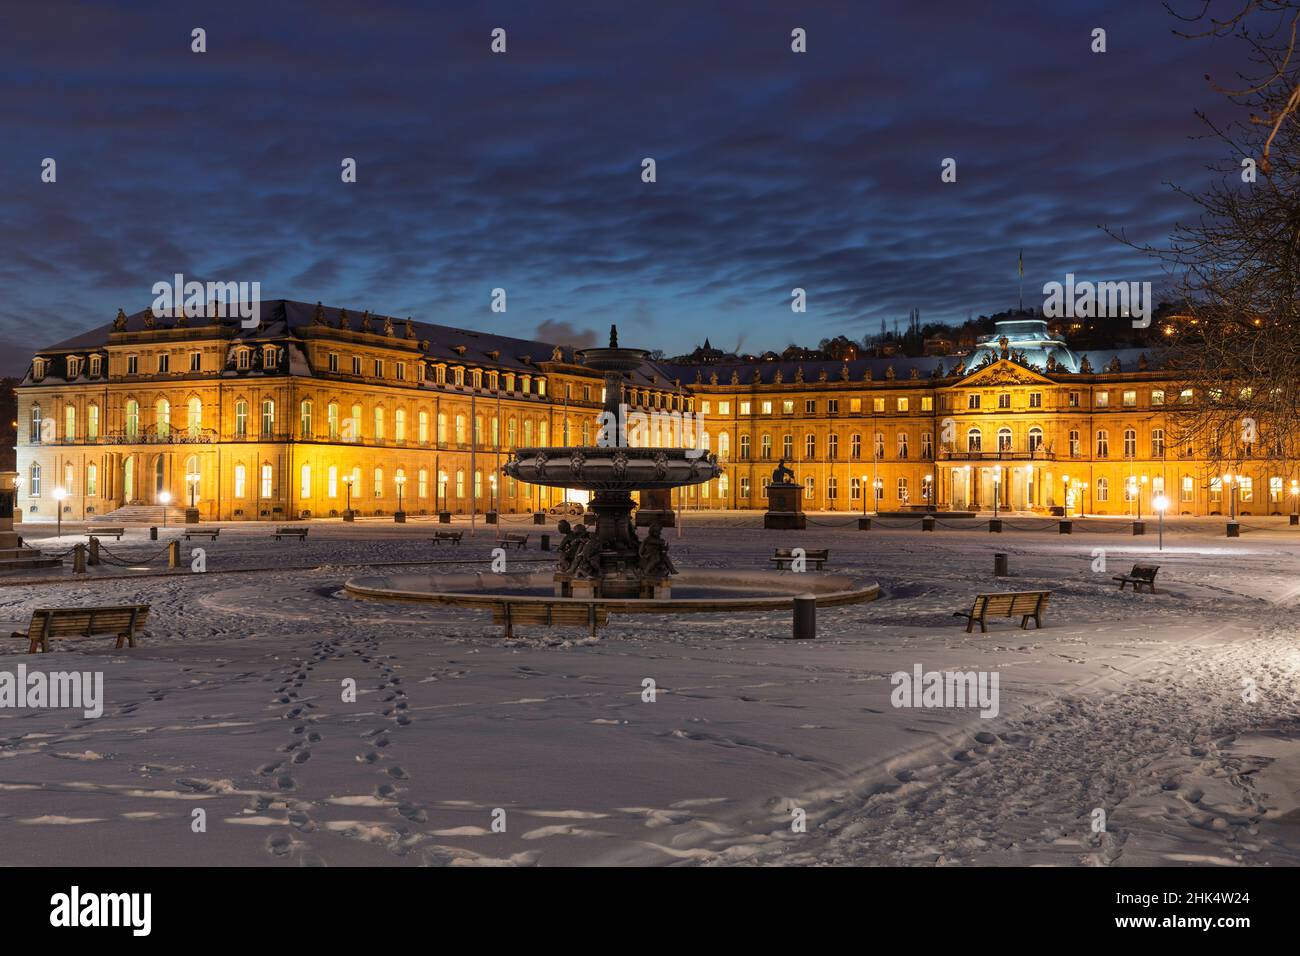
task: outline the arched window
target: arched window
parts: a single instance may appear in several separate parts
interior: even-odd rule
[[[69,495],[75,494],[75,467],[73,463],[69,461],[64,464],[64,472],[63,489]]]
[[[417,497],[421,499],[426,498],[428,494],[428,473],[427,469],[422,468],[418,470],[417,493]]]
[[[909,437],[906,431],[899,431],[897,438],[897,446],[898,458],[905,461],[909,456]]]
[[[723,432],[719,434],[718,445],[718,454],[720,459],[724,461],[729,460],[730,446],[730,438],[728,433]]]
[[[1104,458],[1108,457],[1108,432],[1104,429],[1098,429],[1096,437],[1096,458]]]
[[[311,469],[311,464],[305,463],[301,466],[300,473],[300,498],[305,501],[311,498],[312,494]]]
[[[327,496],[330,498],[336,498],[338,493],[338,471],[337,466],[332,465],[328,468],[327,475]]]
[[[131,399],[126,402],[125,417],[125,429],[128,440],[134,440],[138,437],[139,427],[139,404],[135,399]]]
[[[375,498],[379,498],[383,497],[384,479],[382,468],[375,468],[373,472],[373,494]]]
[[[482,447],[484,443],[484,421],[482,415],[475,415],[474,422],[473,442],[476,447]]]
[[[982,449],[982,435],[979,428],[972,427],[968,431],[968,452],[973,453],[979,453]]]
[[[457,414],[455,417],[455,441],[458,446],[463,446],[466,442],[466,422],[464,414]]]
[[[1007,427],[1003,427],[998,430],[997,436],[998,452],[1010,452],[1012,449],[1012,430]]]
[[[65,405],[64,434],[64,439],[68,442],[76,439],[76,406],[70,403]]]
[[[260,480],[260,497],[268,499],[272,498],[274,494],[274,475],[273,466],[269,463],[262,463],[260,471],[261,475]]]
[[[30,497],[40,497],[41,493],[41,485],[42,471],[41,466],[37,463],[33,462],[30,468],[29,493]]]
[[[249,408],[247,401],[241,399],[236,401],[235,406],[235,437],[241,439],[247,437],[248,417]]]
[[[1096,483],[1096,499],[1099,503],[1108,501],[1108,480],[1105,478],[1099,478]]]
[[[187,409],[187,418],[188,434],[192,437],[197,437],[202,427],[202,405],[201,400],[197,397],[193,397],[189,399]]]
[[[770,460],[772,456],[772,439],[770,434],[762,434],[760,440],[760,457],[764,460]]]
[[[524,447],[532,447],[533,441],[533,424],[531,420],[525,420],[523,424],[523,431]]]
[[[96,464],[92,463],[87,466],[86,483],[86,496],[95,498],[98,494],[98,469]]]
[[[541,446],[546,446],[548,442],[548,422],[544,420],[538,424],[539,432],[539,437],[538,441]]]
[[[447,441],[447,417],[445,413],[438,413],[437,417],[436,426],[437,430],[436,435],[436,440],[439,445],[445,445]]]
[[[242,499],[246,496],[246,468],[244,464],[240,463],[235,465],[234,474],[234,497]]]
[[[1124,430],[1123,436],[1124,458],[1136,458],[1136,430],[1129,428]]]
[[[874,436],[874,455],[876,459],[883,459],[885,456],[885,437],[883,432],[876,432]]]
[[[463,469],[456,470],[456,495],[459,500],[465,498],[465,473]]]
[[[272,437],[275,429],[275,404],[273,400],[268,398],[264,398],[261,403],[261,434],[264,439]]]
[[[95,441],[99,438],[100,415],[100,409],[97,404],[93,403],[88,406],[87,415],[87,423],[86,436],[89,441]]]
[[[328,436],[331,441],[337,441],[340,436],[340,410],[337,402],[330,402],[327,406],[327,420]]]
[[[156,433],[160,438],[170,436],[170,404],[167,399],[161,398],[157,400],[155,407],[155,427]]]
[[[344,441],[360,441],[362,437],[362,406],[354,403],[351,407],[351,417],[344,422],[342,437]]]
[[[123,481],[123,488],[124,500],[129,503],[134,500],[136,495],[135,488],[135,460],[134,456],[129,456],[124,460],[122,473]]]
[[[395,410],[394,421],[394,437],[397,442],[404,442],[406,439],[406,412],[404,408],[399,408]]]
[[[427,444],[429,440],[429,417],[427,411],[421,410],[418,414],[418,441],[422,444]]]
[[[186,503],[199,501],[201,476],[198,456],[192,455],[187,457],[185,463]]]
[[[739,456],[742,461],[746,461],[750,458],[751,448],[751,439],[749,435],[743,435],[740,437],[739,450]]]
[[[313,421],[314,403],[308,399],[300,402],[300,433],[302,438],[309,440],[313,437]]]
[[[1043,430],[1036,426],[1029,429],[1028,436],[1028,448],[1031,453],[1038,451],[1041,448],[1043,440]]]
[[[40,404],[33,404],[31,408],[31,422],[29,439],[31,443],[40,443],[42,440],[42,413]]]

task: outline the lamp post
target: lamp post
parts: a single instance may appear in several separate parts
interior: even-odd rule
[[[1152,503],[1153,508],[1157,511],[1158,516],[1159,538],[1159,550],[1163,551],[1163,524],[1164,516],[1169,504],[1169,500],[1163,493],[1153,498]]]
[[[933,478],[933,474],[928,474],[923,477],[923,496],[926,509],[928,512],[932,503],[931,498]]]
[[[191,473],[186,475],[186,479],[189,491],[190,498],[189,507],[192,509],[196,507],[196,496],[198,484],[201,476],[196,473]]]
[[[157,497],[163,508],[163,526],[165,529],[167,522],[167,506],[172,499],[170,492],[164,490],[160,492]]]
[[[1300,524],[1300,511],[1297,510],[1297,501],[1300,494],[1300,481],[1293,479],[1290,486],[1290,495],[1292,499],[1292,511],[1289,524],[1293,525]]]
[[[877,477],[873,482],[873,490],[875,498],[873,505],[873,514],[878,516],[879,512],[879,502],[882,496],[883,488],[883,480]]]
[[[406,516],[403,509],[403,494],[404,486],[407,480],[405,475],[399,474],[394,478],[397,489],[398,497],[398,508],[394,515],[394,519],[396,523],[401,523],[405,522]]]
[[[1236,523],[1236,506],[1235,483],[1238,479],[1231,473],[1226,473],[1223,478],[1224,485],[1229,497],[1230,511],[1230,521]]]
[[[864,517],[867,515],[867,497],[866,493],[868,486],[868,476],[864,474],[861,478],[860,486],[861,490],[862,506],[862,512]]]
[[[1140,523],[1142,519],[1142,489],[1148,482],[1148,475],[1141,475],[1139,481],[1137,492],[1137,519]]]
[[[1079,482],[1076,487],[1080,490],[1078,492],[1079,506],[1078,517],[1084,517],[1084,496],[1089,486],[1087,482]]]
[[[350,522],[354,520],[350,502],[353,482],[354,480],[353,475],[349,474],[343,477],[343,481],[346,491],[346,505],[343,520]]]
[[[1001,469],[1001,465],[993,466],[992,471],[994,507],[994,518],[998,518],[1000,497]]]
[[[61,487],[56,487],[53,491],[53,496],[56,502],[56,517],[57,525],[56,536],[61,537],[61,519],[63,508],[63,502],[67,496],[67,491]]]

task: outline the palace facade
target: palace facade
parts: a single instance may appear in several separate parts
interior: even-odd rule
[[[18,390],[19,506],[32,519],[89,518],[166,500],[213,520],[282,519],[359,514],[530,511],[584,495],[517,483],[499,471],[514,447],[590,444],[597,434],[603,384],[568,347],[285,300],[264,303],[258,327],[243,329],[235,319],[160,319],[145,311],[39,351]],[[770,472],[782,456],[796,472],[809,510],[896,510],[932,503],[943,509],[1024,511],[1111,514],[1149,513],[1154,495],[1168,496],[1170,513],[1201,515],[1227,512],[1224,482],[1204,450],[1176,440],[1175,418],[1197,397],[1180,388],[1154,358],[1128,351],[1074,353],[1039,322],[1014,322],[966,356],[682,365],[647,361],[624,385],[632,410],[697,412],[706,423],[702,440],[725,467],[721,479],[673,493],[684,508],[763,509]],[[1245,461],[1231,487],[1241,514],[1291,511],[1294,475],[1272,460]]]

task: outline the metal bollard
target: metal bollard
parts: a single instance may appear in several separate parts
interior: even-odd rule
[[[1005,553],[994,553],[994,576],[1009,576],[1008,563],[1008,555]]]
[[[76,574],[86,574],[86,545],[79,543],[74,546],[73,552],[74,560],[73,572]]]
[[[95,536],[89,537],[88,553],[88,564],[93,566],[101,564],[100,553],[100,543],[99,538]]]
[[[550,534],[541,534],[541,551],[550,551]]]
[[[926,515],[922,520],[922,532],[933,532],[935,528],[935,518]]]
[[[1002,533],[1002,519],[989,519],[989,533]]]
[[[1295,526],[1300,525],[1300,514],[1291,514],[1289,517],[1289,526]]]
[[[858,530],[865,531],[870,531],[872,519],[868,517],[859,517],[857,520],[857,524]]]
[[[534,525],[545,525],[545,516],[544,512],[538,511],[533,514],[532,519]]]
[[[173,540],[168,545],[168,568],[175,568],[180,566],[180,544],[179,540]]]
[[[1059,534],[1072,534],[1072,526],[1073,522],[1069,520],[1061,520],[1059,523]]]
[[[1235,521],[1230,521],[1227,525],[1227,537],[1234,538],[1239,537],[1239,523]]]
[[[793,598],[793,640],[815,639],[816,634],[816,599],[814,595],[801,595]]]
[[[158,540],[158,528],[155,526],[150,526],[150,540]]]
[[[1132,534],[1135,536],[1143,536],[1145,533],[1145,521],[1134,521],[1132,524]]]

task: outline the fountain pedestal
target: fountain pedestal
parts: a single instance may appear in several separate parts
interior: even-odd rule
[[[802,489],[800,485],[792,483],[769,483],[767,490],[769,507],[764,516],[764,529],[801,530],[806,529],[806,517],[801,508],[801,499]]]
[[[636,516],[636,527],[650,527],[657,524],[662,528],[675,527],[675,514],[671,500],[671,489],[648,489],[640,492],[640,502]]]

